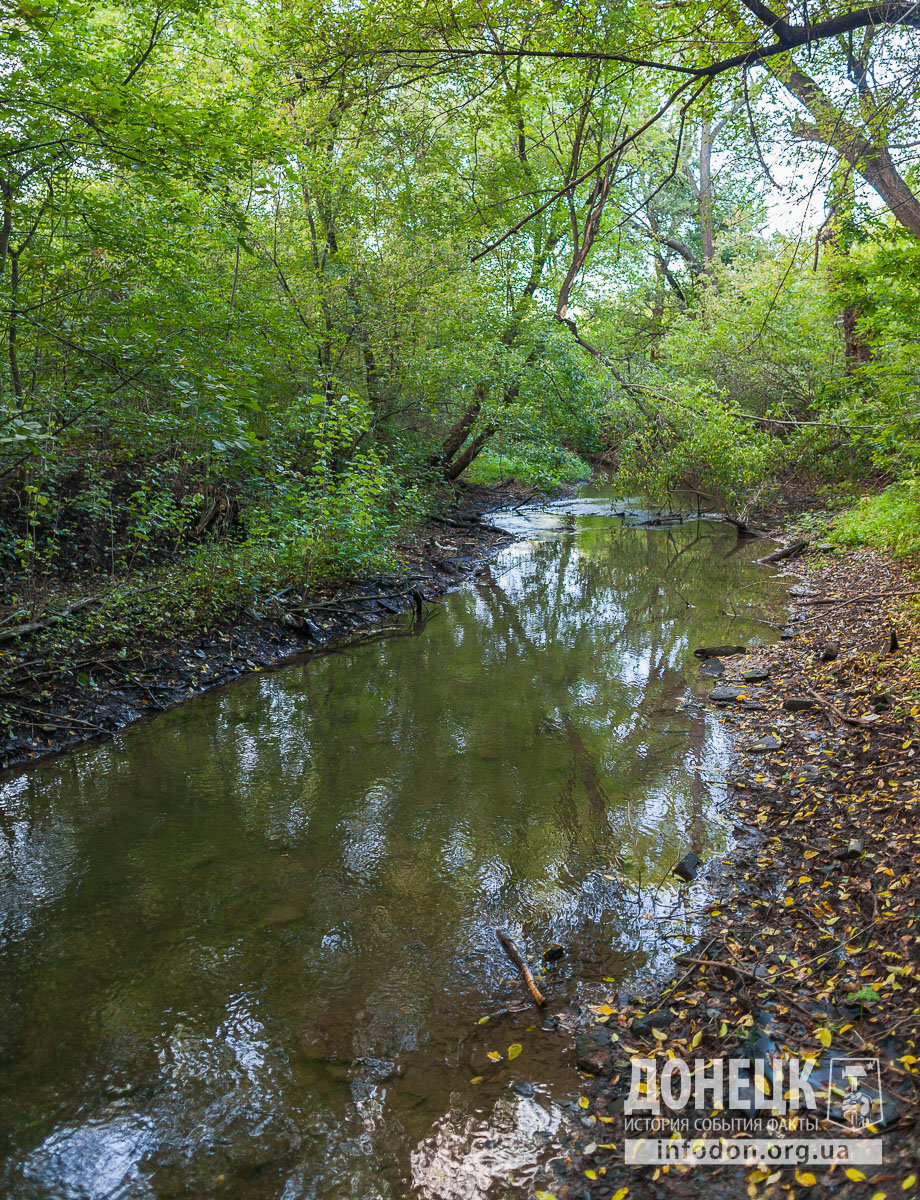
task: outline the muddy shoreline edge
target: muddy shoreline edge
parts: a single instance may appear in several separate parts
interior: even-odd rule
[[[498,551],[518,539],[488,522],[489,515],[574,494],[574,486],[539,492],[505,480],[497,486],[467,489],[445,516],[430,516],[397,547],[401,567],[391,575],[378,575],[318,586],[299,596],[291,589],[255,601],[236,617],[184,638],[149,640],[129,649],[75,655],[71,661],[45,672],[42,658],[29,660],[28,640],[23,638],[20,674],[0,696],[0,709],[5,721],[5,739],[0,751],[0,774],[4,777],[47,757],[120,732],[128,726],[257,671],[276,670],[312,654],[333,652],[377,633],[385,637],[387,624],[411,610],[420,611],[475,576]]]

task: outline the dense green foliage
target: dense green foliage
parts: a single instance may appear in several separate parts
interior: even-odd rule
[[[10,584],[9,612],[29,611],[89,576],[123,580],[157,573],[165,597],[180,589],[193,622],[279,585],[390,565],[396,535],[446,499],[456,479],[491,483],[508,476],[547,485],[583,476],[586,456],[605,455],[627,487],[666,498],[678,488],[695,488],[703,505],[746,514],[790,471],[851,482],[867,475],[898,483],[872,527],[905,520],[918,475],[917,350],[920,339],[920,244],[909,228],[910,204],[894,204],[870,169],[870,155],[835,145],[827,118],[858,83],[865,145],[895,145],[916,114],[910,24],[818,40],[808,61],[818,102],[799,80],[794,52],[700,79],[685,73],[769,40],[753,19],[739,24],[705,6],[498,7],[486,21],[475,7],[367,4],[345,11],[311,1],[277,9],[221,0],[121,0],[106,6],[63,0],[55,5],[21,4],[8,15],[0,90],[2,226],[0,230],[0,564]],[[815,240],[764,228],[773,170],[789,150],[836,159],[830,216]],[[890,209],[868,208],[854,178],[876,187]],[[892,83],[867,88],[869,58]],[[628,59],[678,62],[678,76]],[[789,123],[793,100],[813,124]],[[508,46],[570,56],[529,58]],[[913,176],[895,150],[903,187]],[[812,21],[840,14],[828,5]]]

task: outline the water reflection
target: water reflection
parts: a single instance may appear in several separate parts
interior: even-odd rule
[[[610,499],[596,488],[578,502],[515,518],[534,536],[506,550],[485,575],[450,598],[418,636],[387,640],[250,679],[0,785],[0,1004],[2,1187],[11,1198],[402,1196],[476,1196],[496,1173],[519,1170],[555,1120],[550,1084],[563,1082],[559,1038],[541,1030],[494,938],[494,927],[505,927],[536,961],[553,940],[570,948],[542,985],[557,1006],[580,978],[624,977],[664,953],[648,908],[673,905],[669,886],[652,891],[680,852],[717,848],[722,828],[710,818],[726,748],[722,729],[689,700],[697,675],[694,644],[753,640],[770,632],[755,611],[770,591],[729,528],[707,523],[639,530],[609,515]],[[488,1059],[514,1041],[525,1048],[513,1063]],[[730,625],[726,606],[748,614]]]

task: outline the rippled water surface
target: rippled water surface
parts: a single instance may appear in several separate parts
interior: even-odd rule
[[[505,518],[524,537],[417,627],[401,622],[398,636],[249,678],[96,744],[0,781],[0,1191],[11,1200],[195,1197],[268,1198],[418,1196],[471,1200],[526,1177],[574,1079],[561,1036],[541,1027],[578,987],[632,977],[667,952],[646,901],[680,853],[718,849],[725,832],[712,813],[727,752],[722,729],[692,698],[701,688],[694,645],[768,640],[779,591],[727,526],[706,522],[638,529],[613,514],[625,507],[593,484],[575,500]],[[494,936],[496,926],[508,930],[535,965],[552,942],[569,952],[539,976],[549,1000],[545,1016],[531,1006]],[[654,903],[675,896],[666,883]]]

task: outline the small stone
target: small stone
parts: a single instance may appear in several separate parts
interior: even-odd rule
[[[818,653],[819,661],[826,662],[830,662],[836,660],[840,652],[840,648],[837,642],[832,640],[828,640],[823,644]]]
[[[526,1082],[518,1082],[513,1085],[513,1091],[520,1096],[527,1098],[533,1097],[535,1093],[533,1085]]]
[[[566,953],[565,949],[561,944],[553,943],[543,952],[542,957],[545,962],[554,962],[564,957]]]
[[[862,854],[864,850],[864,838],[853,838],[849,842],[846,848],[838,852],[835,856],[838,860],[845,861],[850,861],[859,858]]]
[[[802,585],[794,585],[789,590],[789,595],[795,597],[811,597],[817,594],[815,589]]]
[[[718,658],[706,659],[701,665],[700,672],[703,676],[714,677],[722,676],[725,672],[725,666]]]
[[[831,543],[827,542],[821,542],[814,547],[817,551],[825,553],[832,552],[835,550],[835,546]]]
[[[762,668],[756,668],[743,672],[742,679],[748,683],[756,683],[763,682],[769,679],[769,670]]]
[[[675,1019],[674,1015],[666,1010],[660,1010],[634,1019],[630,1024],[631,1031],[638,1036],[643,1037],[649,1036],[653,1029],[668,1029]]]
[[[693,881],[699,868],[702,864],[702,860],[693,852],[689,852],[673,867],[673,873],[686,882]]]
[[[820,771],[818,767],[810,764],[806,764],[801,767],[796,769],[793,773],[793,778],[795,782],[813,782],[819,779],[820,775]]]
[[[815,701],[806,697],[787,697],[782,704],[783,709],[790,712],[796,712],[813,710],[818,707]]]
[[[781,749],[783,745],[782,741],[772,733],[761,738],[747,747],[748,752],[757,752],[757,753],[773,751]]]
[[[717,686],[710,692],[709,699],[718,702],[728,702],[746,700],[756,700],[763,699],[768,694],[765,690],[752,687],[724,686]]]

